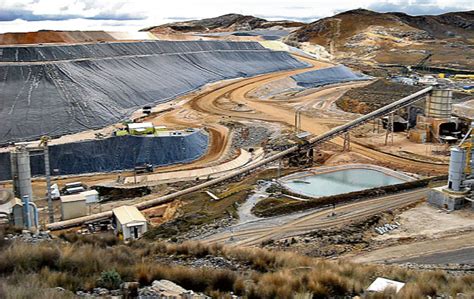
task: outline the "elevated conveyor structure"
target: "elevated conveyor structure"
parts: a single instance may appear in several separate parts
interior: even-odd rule
[[[320,144],[345,133],[367,122],[407,106],[419,100],[421,96],[425,95],[432,91],[434,87],[429,87],[401,99],[347,123],[347,124],[337,127],[319,136],[310,139],[307,144],[294,146],[288,149],[266,158],[256,163],[241,168],[223,176],[189,188],[170,194],[136,204],[134,205],[139,209],[144,209],[169,202],[181,196],[207,188],[232,178],[252,171],[262,166],[280,159],[286,156],[294,153],[302,149],[311,147]],[[64,221],[48,224],[47,228],[51,230],[56,230],[76,226],[86,222],[95,221],[111,217],[113,212],[108,211],[92,215]]]

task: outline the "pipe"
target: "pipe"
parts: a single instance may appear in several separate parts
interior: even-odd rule
[[[33,209],[34,223],[34,225],[37,229],[39,226],[39,220],[38,211],[37,207],[35,203],[29,202],[29,204]]]
[[[23,222],[26,228],[26,229],[30,230],[31,226],[30,209],[29,200],[29,196],[27,195],[25,195],[22,197],[23,201]]]
[[[313,138],[309,140],[308,144],[302,145],[297,145],[271,156],[261,160],[259,162],[247,166],[223,176],[195,186],[170,194],[133,205],[141,210],[161,204],[167,203],[176,198],[214,185],[225,181],[236,176],[249,172],[262,166],[296,152],[301,148],[307,147],[316,143],[323,142],[328,140],[348,131],[353,128],[366,122],[376,118],[382,115],[407,106],[416,101],[418,97],[431,91],[434,87],[428,87],[424,89],[390,104],[350,122],[344,125],[335,128],[319,136]],[[112,217],[112,211],[109,211],[100,213],[68,220],[47,224],[48,230],[56,230],[76,226],[85,222],[101,220]]]
[[[471,134],[472,132],[472,126],[468,131],[464,137],[461,141],[459,145],[460,146],[464,145],[463,144]]]

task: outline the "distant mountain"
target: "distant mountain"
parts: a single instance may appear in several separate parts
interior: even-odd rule
[[[45,30],[39,30],[41,31],[33,32],[9,33],[0,34],[0,45],[31,44],[50,43],[69,44],[102,42],[127,41],[134,41],[156,39],[151,33],[145,32],[117,32],[95,31],[67,31]]]
[[[402,13],[379,13],[362,9],[358,9],[341,13],[331,17],[321,19],[303,26],[289,34],[285,39],[287,43],[297,45],[303,43],[323,46],[338,59],[345,59],[364,60],[379,63],[404,64],[415,64],[432,53],[429,63],[445,66],[474,68],[474,51],[472,47],[474,43],[474,11],[462,12],[455,12],[434,16],[412,16]]]
[[[299,27],[305,24],[304,23],[284,20],[282,21],[268,21],[264,19],[252,16],[237,14],[228,14],[217,17],[198,20],[194,20],[171,23],[145,28],[140,31],[149,31],[157,33],[166,32],[178,32],[182,33],[193,32],[218,32],[235,31],[259,29],[264,29],[278,26],[287,28],[288,27]]]
[[[456,37],[465,38],[474,38],[474,11],[467,11],[465,12],[456,12],[448,13],[436,16],[424,15],[426,16],[412,16],[402,13],[392,13],[409,26],[425,31],[435,38],[441,38],[439,39]]]
[[[103,31],[64,31],[43,30],[36,32],[14,33],[8,33],[0,34],[0,45],[19,44],[27,44],[50,43],[80,43],[85,42],[108,41],[112,41],[116,40],[112,35]]]

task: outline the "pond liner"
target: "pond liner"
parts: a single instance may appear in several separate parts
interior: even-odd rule
[[[184,94],[195,90],[209,83],[227,79],[253,76],[266,73],[308,67],[307,63],[298,60],[285,52],[271,51],[254,42],[198,41],[152,41],[152,42],[106,43],[52,46],[0,46],[0,145],[21,141],[35,140],[46,134],[53,138],[88,130],[102,128],[127,119],[135,111],[145,106],[150,106],[166,102]]]
[[[199,158],[207,152],[209,135],[200,130],[187,135],[179,136],[161,136],[145,137],[131,136],[113,137],[104,139],[54,145],[49,146],[50,164],[50,172],[53,176],[92,173],[96,173],[134,169],[138,164],[150,163],[157,167],[179,163],[187,163]],[[11,179],[10,162],[10,153],[0,153],[0,181]],[[31,172],[32,176],[42,176],[44,172],[44,155],[31,155],[30,160]]]
[[[317,70],[305,72],[303,73],[291,76],[297,83],[297,85],[306,88],[313,88],[331,84],[344,83],[346,82],[371,80],[373,78],[371,77],[360,73],[354,72],[349,68],[343,65],[339,65],[333,67],[325,68]]]

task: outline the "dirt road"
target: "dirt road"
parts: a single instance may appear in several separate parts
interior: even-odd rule
[[[288,216],[268,218],[247,223],[229,228],[228,231],[205,238],[202,242],[209,243],[223,243],[244,246],[248,246],[257,245],[268,240],[276,240],[302,234],[319,229],[323,229],[345,224],[355,220],[386,211],[410,205],[425,198],[427,193],[427,188],[418,190],[356,202],[339,206],[334,209],[326,209],[305,213],[301,217],[288,219]]]
[[[445,260],[455,263],[456,258],[460,260],[467,259],[466,253],[474,254],[474,232],[463,233],[441,238],[436,238],[424,241],[388,247],[366,253],[350,258],[354,262],[366,263],[393,262],[410,262],[408,261],[419,262],[427,261],[430,263],[441,263]],[[473,254],[470,258],[471,262],[474,258]]]
[[[247,96],[253,91],[263,85],[275,80],[279,80],[288,76],[309,70],[296,70],[265,75],[236,82],[194,98],[184,106],[188,109],[198,111],[199,113],[213,117],[241,119],[255,119],[283,123],[291,127],[294,123],[294,105],[287,105],[274,101],[260,100]],[[447,172],[447,166],[434,164],[426,162],[415,161],[368,148],[362,145],[352,144],[352,150],[367,157],[381,162],[390,167],[417,173],[430,174],[443,174]],[[317,100],[319,95],[327,97],[329,103],[335,101],[336,97],[329,94],[342,95],[341,89],[346,90],[361,83],[339,87],[330,87],[315,94],[303,96],[300,99],[296,98],[291,101],[293,104],[300,100],[299,104],[312,106],[316,105],[326,109],[329,105]],[[317,136],[331,129],[328,124],[341,123],[341,118],[315,117],[302,114],[302,129]],[[299,58],[313,64],[312,69],[320,68],[325,65],[313,59]],[[234,111],[228,107],[246,106],[251,111]],[[341,147],[344,141],[340,138],[336,138],[331,141]]]

